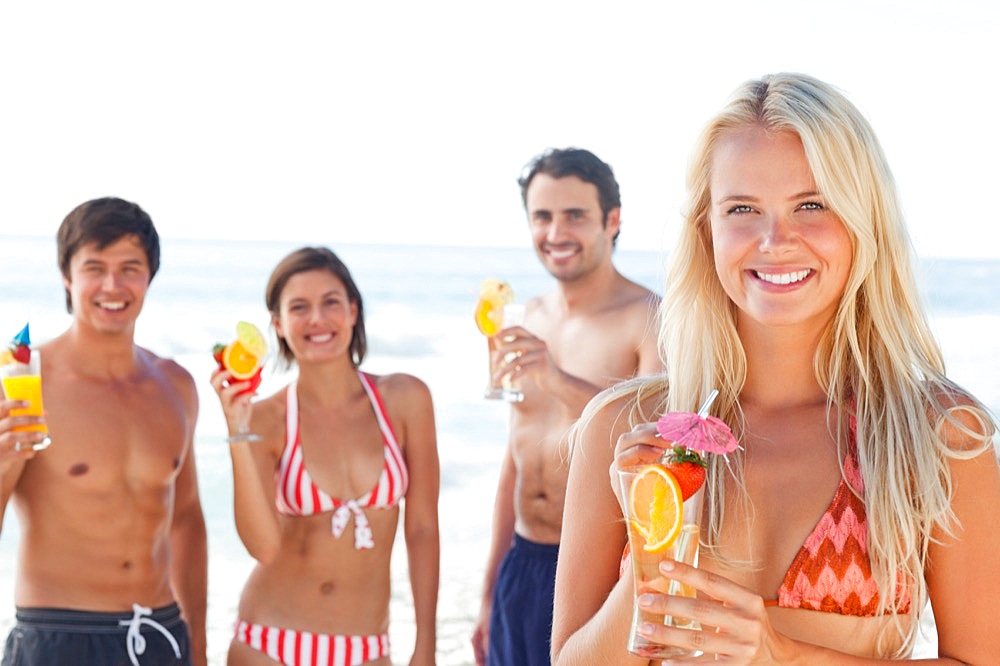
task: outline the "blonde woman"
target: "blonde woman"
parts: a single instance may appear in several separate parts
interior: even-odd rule
[[[992,664],[1000,652],[1000,566],[1000,476],[993,437],[997,425],[981,403],[948,380],[914,285],[908,239],[890,171],[873,131],[855,107],[835,88],[804,75],[778,74],[744,84],[700,136],[689,175],[689,206],[680,240],[672,252],[661,316],[660,346],[668,369],[662,376],[635,379],[594,398],[574,435],[555,595],[553,662],[559,664],[646,664],[625,651],[633,594],[630,574],[618,575],[627,533],[608,468],[657,460],[665,445],[651,422],[668,410],[695,411],[714,387],[721,391],[711,411],[733,427],[743,447],[725,461],[715,455],[708,471],[700,569],[668,561],[660,571],[699,590],[698,600],[647,594],[647,609],[700,620],[701,632],[650,625],[644,635],[653,642],[705,651],[704,656],[671,662],[854,664],[907,658],[929,599],[937,624],[939,663]]]
[[[390,664],[389,619],[391,552],[402,512],[416,623],[416,641],[410,665],[435,663],[435,624],[439,569],[438,499],[439,473],[433,406],[426,384],[407,374],[373,375],[359,370],[367,348],[362,297],[347,267],[330,249],[305,247],[289,254],[274,268],[266,290],[266,301],[278,339],[281,359],[298,366],[297,379],[274,395],[251,404],[246,382],[232,382],[228,371],[218,370],[211,376],[229,424],[237,530],[244,544],[257,563],[241,594],[238,623],[228,656],[229,665]]]

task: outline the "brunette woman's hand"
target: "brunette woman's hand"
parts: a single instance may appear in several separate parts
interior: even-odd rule
[[[256,394],[242,391],[250,386],[250,382],[233,382],[231,373],[227,370],[218,367],[211,376],[211,383],[220,400],[231,436],[250,432],[250,423],[252,412],[251,398]]]

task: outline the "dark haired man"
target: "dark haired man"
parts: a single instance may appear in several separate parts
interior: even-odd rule
[[[134,330],[149,284],[159,265],[159,240],[150,218],[137,204],[107,197],[83,203],[64,219],[57,236],[59,261],[72,323],[67,331],[41,346],[45,417],[10,416],[15,401],[0,400],[0,520],[11,497],[22,528],[15,599],[17,621],[7,640],[2,663],[205,664],[207,540],[199,497],[192,443],[198,403],[193,379],[182,367],[134,344]],[[12,430],[15,425],[45,420],[53,445],[42,451],[32,451],[36,435]]]
[[[519,182],[536,255],[558,283],[552,291],[526,302],[525,326],[508,328],[496,334],[497,356],[517,355],[497,372],[508,375],[523,388],[524,401],[512,405],[507,451],[500,474],[494,513],[492,543],[487,565],[481,610],[472,641],[478,663],[500,666],[548,664],[555,569],[563,515],[568,431],[593,395],[616,381],[661,370],[656,341],[655,310],[659,300],[652,292],[620,275],[611,259],[621,222],[619,186],[610,167],[587,150],[571,149],[547,151],[530,162]]]

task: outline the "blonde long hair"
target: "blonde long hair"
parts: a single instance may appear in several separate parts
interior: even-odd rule
[[[827,328],[814,357],[815,374],[837,416],[829,425],[837,442],[845,442],[846,412],[856,419],[857,456],[865,482],[864,497],[868,520],[868,551],[880,594],[878,613],[890,612],[903,643],[896,655],[908,653],[916,636],[918,621],[903,624],[895,608],[897,584],[910,586],[913,613],[918,617],[928,599],[924,573],[933,528],[953,534],[955,519],[950,507],[951,485],[948,458],[975,456],[990,447],[996,426],[985,407],[946,378],[942,354],[927,324],[912,272],[912,251],[891,173],[873,130],[858,110],[837,89],[806,75],[782,73],[743,83],[700,135],[687,176],[689,200],[680,239],[671,253],[660,315],[659,344],[667,370],[662,376],[639,378],[612,388],[593,401],[580,419],[580,429],[600,407],[626,396],[630,423],[648,421],[664,411],[694,411],[714,387],[721,391],[711,410],[741,434],[742,415],[738,400],[748,367],[735,322],[735,306],[724,291],[716,273],[709,221],[711,163],[717,142],[729,130],[755,124],[774,131],[793,131],[799,136],[819,190],[844,223],[853,240],[853,264],[839,308]],[[741,494],[738,505],[753,511],[743,485],[743,455],[731,453],[729,471],[716,455],[710,466],[706,547],[714,548],[724,525],[725,474],[731,473]],[[973,450],[953,451],[942,441],[940,428],[947,422],[980,443]],[[955,419],[955,410],[965,410],[979,420],[977,429],[965,427]]]

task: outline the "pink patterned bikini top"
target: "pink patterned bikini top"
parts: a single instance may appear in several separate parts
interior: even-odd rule
[[[350,520],[354,520],[355,549],[373,549],[374,541],[364,509],[384,509],[396,506],[405,494],[408,484],[408,474],[405,462],[380,396],[370,378],[359,370],[358,375],[372,405],[384,442],[384,465],[376,484],[368,493],[356,499],[344,500],[333,498],[314,483],[304,463],[300,439],[296,382],[290,383],[286,393],[286,444],[282,454],[276,480],[276,503],[278,511],[286,515],[305,516],[332,511],[332,534],[339,538]]]
[[[863,494],[864,485],[859,464],[852,449],[845,458],[844,469],[846,479],[842,479],[829,507],[820,519],[794,558],[778,591],[776,600],[765,601],[764,605],[822,611],[861,617],[871,617],[875,615],[879,601],[879,591],[871,571],[871,564],[867,549],[868,528],[865,503],[852,489]],[[897,585],[895,604],[896,612],[904,614],[910,611],[910,594],[907,585]]]

